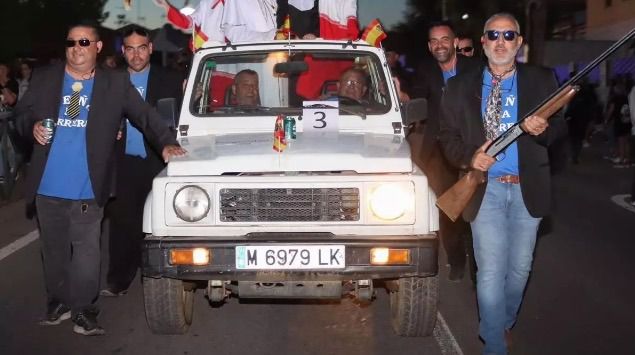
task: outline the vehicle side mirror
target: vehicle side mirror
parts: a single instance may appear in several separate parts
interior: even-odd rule
[[[308,64],[303,61],[292,61],[290,62],[278,63],[274,65],[274,74],[299,74],[308,71]]]
[[[172,129],[175,129],[177,121],[177,115],[176,98],[162,98],[157,101],[156,108],[159,114],[166,124],[166,125]]]
[[[423,98],[416,98],[404,103],[402,109],[402,121],[405,126],[409,126],[416,123],[424,123],[427,119],[427,115],[428,109],[427,104],[427,100]]]

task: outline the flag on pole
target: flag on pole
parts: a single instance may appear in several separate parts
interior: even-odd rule
[[[282,28],[282,32],[288,40],[290,38],[291,34],[291,28],[290,19],[290,15],[287,14],[284,21]]]
[[[192,43],[193,51],[195,51],[201,48],[205,42],[209,39],[207,35],[201,30],[201,26],[197,25],[195,25],[192,32]]]
[[[123,4],[126,11],[130,11],[131,10],[131,6],[132,0],[123,0]]]
[[[368,43],[376,47],[380,46],[381,41],[383,41],[387,36],[382,27],[378,19],[373,19],[375,20],[371,21],[364,31],[361,38]]]

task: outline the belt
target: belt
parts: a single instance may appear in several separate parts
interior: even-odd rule
[[[502,183],[515,184],[519,184],[520,182],[520,180],[519,176],[515,175],[505,175],[497,177],[496,176],[495,180]]]

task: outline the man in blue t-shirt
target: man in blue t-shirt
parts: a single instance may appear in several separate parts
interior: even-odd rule
[[[412,147],[413,159],[426,175],[431,188],[437,196],[441,195],[458,180],[458,171],[447,162],[442,153],[438,141],[441,96],[446,83],[450,78],[463,73],[476,66],[477,62],[470,58],[457,55],[456,48],[458,44],[458,39],[451,23],[445,21],[432,23],[429,27],[427,45],[433,59],[426,61],[419,66],[414,88],[414,97],[425,97],[429,106],[424,127],[415,127],[414,132],[408,136],[408,140]],[[469,228],[465,222],[460,220],[453,222],[442,213],[439,217],[439,236],[447,257],[447,262],[449,266],[448,279],[457,283],[464,277],[467,255],[472,255],[469,240]]]
[[[165,166],[162,157],[144,138],[142,133],[126,118],[122,137],[126,137],[120,141],[120,152],[117,156],[117,172],[116,197],[110,201],[105,210],[105,217],[108,222],[109,236],[108,248],[109,258],[106,286],[99,292],[103,296],[115,297],[125,294],[135,276],[141,262],[141,252],[140,245],[143,238],[142,227],[143,211],[146,198],[151,189],[153,179]],[[127,64],[127,71],[133,85],[145,101],[155,106],[158,100],[166,98],[179,99],[182,95],[182,79],[180,74],[166,70],[159,66],[149,64],[153,48],[148,32],[141,27],[131,26],[123,35],[122,51]],[[176,124],[169,121],[170,126]]]
[[[99,311],[94,303],[98,296],[100,276],[100,247],[101,225],[104,205],[113,194],[115,143],[122,112],[140,127],[144,127],[144,133],[166,161],[172,156],[185,154],[185,150],[178,146],[171,132],[161,122],[159,115],[142,100],[125,74],[96,67],[96,59],[103,46],[95,25],[81,24],[70,28],[66,38],[66,62],[48,66],[34,72],[30,88],[16,107],[16,122],[23,136],[33,136],[35,141],[31,163],[25,184],[25,199],[28,204],[35,200],[38,218],[47,297],[47,313],[40,325],[56,325],[72,317],[74,332],[83,335],[102,335],[104,331],[97,321]],[[57,124],[53,134],[42,124],[44,119],[51,119]]]

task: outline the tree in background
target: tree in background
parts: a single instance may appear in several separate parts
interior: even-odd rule
[[[100,24],[109,14],[102,11],[107,0],[57,0],[53,1],[35,0],[0,0],[0,12],[3,16],[0,22],[0,33],[5,34],[0,44],[0,59],[12,61],[15,57],[61,58],[64,50],[63,42],[66,31],[71,24],[81,21],[94,21]]]

